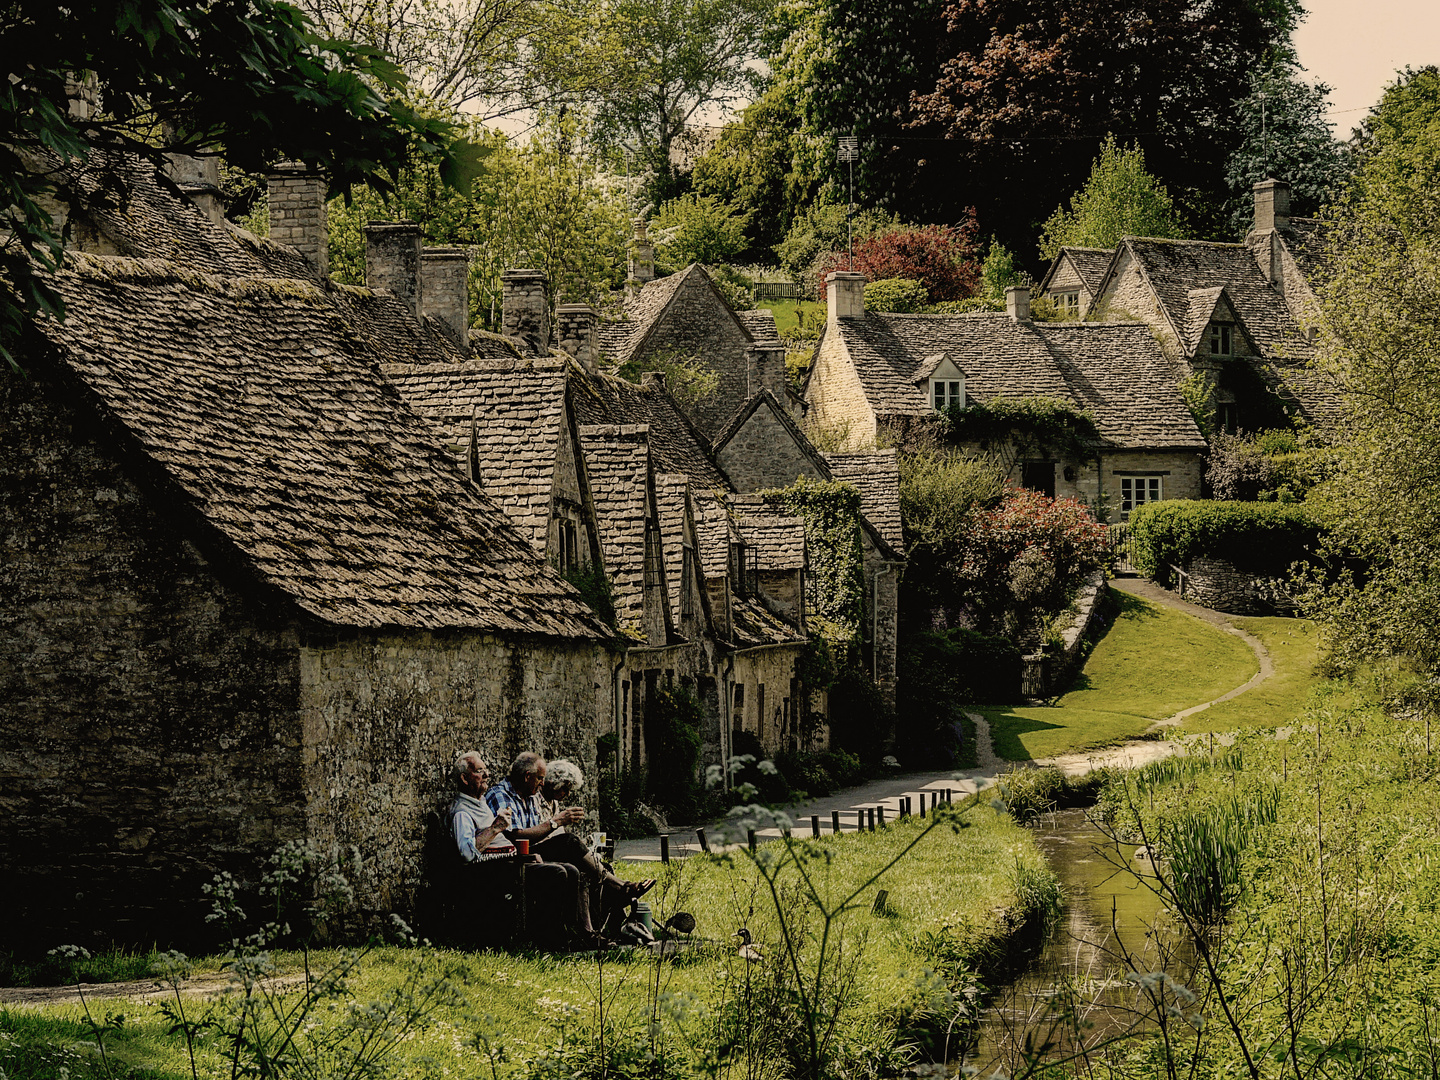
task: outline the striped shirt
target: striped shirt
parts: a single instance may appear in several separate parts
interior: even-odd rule
[[[527,797],[515,791],[508,778],[489,788],[485,796],[487,804],[496,815],[507,806],[512,812],[510,830],[531,828],[543,823],[542,802],[539,793]]]

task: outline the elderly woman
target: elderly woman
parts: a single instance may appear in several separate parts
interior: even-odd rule
[[[577,868],[589,886],[591,910],[598,915],[597,923],[603,926],[605,918],[643,896],[656,884],[655,879],[627,882],[608,871],[582,840],[568,829],[583,822],[586,813],[579,807],[563,807],[565,803],[584,787],[584,775],[579,766],[568,760],[560,759],[546,763],[545,778],[540,790],[541,820],[552,824],[551,832],[534,848],[548,861],[564,862]]]

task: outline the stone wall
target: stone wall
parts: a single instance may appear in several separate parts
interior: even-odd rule
[[[484,634],[397,633],[309,643],[299,653],[305,782],[304,803],[310,837],[323,844],[353,844],[360,850],[365,870],[358,889],[364,906],[373,911],[412,911],[421,877],[425,814],[449,802],[448,770],[457,752],[473,748],[484,755],[498,779],[518,752],[529,750],[577,761],[591,780],[583,797],[594,799],[596,737],[611,728],[608,653],[591,644],[547,640],[515,641]]]
[[[364,228],[366,239],[366,284],[370,289],[388,289],[418,318],[421,312],[420,273],[422,238],[420,225],[410,222],[368,222]]]
[[[801,701],[795,675],[795,665],[804,647],[798,643],[742,649],[735,654],[730,680],[731,728],[738,727],[757,736],[768,754],[793,748],[799,744],[799,726],[810,706]],[[743,707],[738,711],[739,725],[735,723],[737,713],[733,706],[736,686],[744,686]]]
[[[306,258],[322,278],[328,277],[328,227],[326,201],[328,185],[325,176],[297,162],[283,162],[276,166],[268,180],[269,238],[278,243],[290,245]]]
[[[95,943],[110,936],[129,943],[194,940],[204,917],[200,886],[222,868],[245,872],[281,841],[303,837],[305,825],[295,637],[240,581],[209,561],[156,506],[175,506],[173,496],[157,503],[97,433],[94,416],[67,406],[38,363],[24,376],[4,375],[0,455],[3,573],[0,585],[0,770],[0,925],[24,935],[0,947]]]
[[[806,390],[807,424],[818,429],[848,429],[850,447],[868,444],[876,434],[876,417],[867,400],[861,383],[838,332],[827,330],[818,344]]]
[[[1295,607],[1278,580],[1239,569],[1228,561],[1207,556],[1196,556],[1186,564],[1181,596],[1192,603],[1215,610],[1237,615],[1294,615]]]
[[[789,430],[775,415],[773,411],[763,405],[755,409],[739,431],[717,451],[716,462],[739,491],[748,492],[791,486],[798,478],[821,479],[810,455],[803,451]]]
[[[712,398],[696,407],[692,417],[698,429],[712,440],[749,394],[746,350],[750,343],[740,326],[711,284],[700,273],[690,273],[672,298],[663,317],[657,321],[645,346],[645,355],[697,360],[718,375],[718,387]]]
[[[1106,521],[1121,522],[1121,480],[1124,475],[1161,474],[1161,499],[1196,499],[1202,497],[1203,459],[1198,451],[1106,450],[1097,462],[1093,459],[1076,463],[1060,462],[1056,469],[1056,496],[1077,498],[1093,508],[1101,495],[1108,510]],[[1066,479],[1066,467],[1074,469],[1074,480]]]

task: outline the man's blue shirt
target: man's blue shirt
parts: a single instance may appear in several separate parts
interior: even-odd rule
[[[541,824],[542,807],[539,793],[525,797],[514,789],[509,780],[505,779],[487,789],[485,797],[487,804],[498,815],[502,809],[508,807],[512,812],[510,829],[527,829]]]

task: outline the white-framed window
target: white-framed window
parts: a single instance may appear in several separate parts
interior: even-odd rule
[[[1209,326],[1210,351],[1211,355],[1227,356],[1232,355],[1232,332],[1233,328],[1231,324],[1214,322]]]
[[[935,410],[939,412],[952,405],[963,409],[965,403],[964,380],[932,379],[931,384],[932,403]]]
[[[1078,315],[1079,311],[1080,299],[1078,291],[1056,292],[1053,297],[1057,309],[1061,314],[1072,317]]]
[[[1120,477],[1121,507],[1122,518],[1127,518],[1132,510],[1147,503],[1160,501],[1162,497],[1162,477],[1157,476]]]

